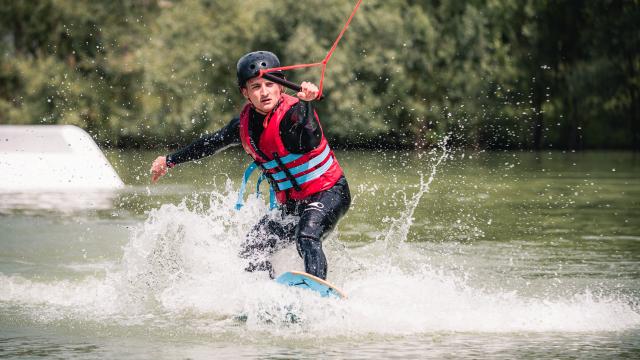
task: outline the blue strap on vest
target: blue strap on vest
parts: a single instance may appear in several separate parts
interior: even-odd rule
[[[257,162],[253,161],[247,168],[244,173],[243,178],[240,189],[238,194],[238,198],[235,206],[236,210],[240,210],[243,205],[244,194],[248,180],[255,169],[259,166]],[[270,209],[275,209],[277,206],[275,192],[270,186],[270,198],[269,202],[270,206]],[[260,195],[259,189],[262,182],[266,177],[262,174],[258,179],[256,187],[256,196]]]
[[[253,172],[258,166],[257,162],[252,162],[247,168],[244,173],[243,178],[240,189],[238,194],[238,198],[236,204],[236,210],[241,210],[239,209],[243,206],[243,202],[244,190],[245,192],[247,182],[249,178]]]
[[[325,173],[333,163],[333,159],[334,158],[330,157],[323,166],[311,172],[296,178],[297,184],[302,184],[315,179],[319,177]],[[277,183],[279,190],[283,191],[293,187],[292,181],[288,180],[286,181]]]
[[[334,159],[330,155],[330,149],[328,144],[323,151],[318,155],[312,158],[308,161],[295,167],[288,169],[291,175],[294,176],[297,183],[302,184],[315,179],[323,175],[330,167],[333,163]],[[244,173],[236,204],[236,209],[239,210],[243,205],[244,192],[246,188],[247,181],[253,172],[259,165],[254,160],[247,168]],[[290,154],[279,159],[285,165],[298,159],[303,155],[300,154]],[[276,183],[280,191],[286,190],[292,188],[294,184],[289,180]],[[270,186],[270,210],[277,207],[275,192],[272,186]],[[262,164],[262,167],[267,170],[275,168],[279,164],[274,160]],[[287,178],[285,171],[280,171],[272,175],[273,179],[277,181]],[[314,167],[323,162],[326,158],[327,160],[322,166],[312,171],[301,176],[296,177],[295,175],[301,173]],[[256,189],[257,196],[260,196],[259,188],[261,183],[266,176],[262,173],[257,182]]]
[[[298,159],[303,155],[301,154],[290,154],[279,159],[284,163],[282,164],[286,164],[294,161]],[[278,164],[276,160],[272,160],[268,162],[267,162],[262,165],[265,169],[269,170],[274,168],[278,166]]]
[[[271,210],[276,208],[277,207],[276,198],[275,192],[271,186],[269,186],[270,191],[269,204]],[[266,177],[263,172],[259,177],[257,181],[256,188],[256,197],[258,198],[260,195],[260,186],[262,182]]]
[[[328,144],[323,151],[319,155],[300,165],[288,170],[294,176],[309,169],[313,168],[324,161],[329,154],[330,150]],[[273,178],[277,181],[285,179],[286,175],[284,171],[280,171],[280,172],[273,174]],[[301,177],[296,179],[298,182],[298,185],[306,181],[298,181]],[[288,163],[283,160],[287,157],[281,159],[285,164]],[[280,190],[284,190],[284,189],[279,186]],[[320,175],[325,172],[323,171]],[[286,188],[290,188],[290,186]]]
[[[256,186],[256,198],[257,198],[261,195],[260,190],[260,186],[262,182],[266,177],[263,172],[258,178]]]
[[[321,153],[302,164],[289,169],[290,174],[293,175],[298,185],[311,181],[323,175],[330,167],[333,163],[333,157],[330,156],[330,149],[328,144]],[[294,186],[291,180],[276,183],[280,191],[289,189]],[[282,180],[287,177],[284,171],[281,171],[272,175],[275,180]],[[312,171],[301,176],[294,176],[299,174],[313,168],[326,160],[326,162],[320,167]]]

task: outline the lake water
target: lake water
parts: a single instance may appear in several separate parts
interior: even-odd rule
[[[628,152],[543,153],[455,151],[437,150],[421,153],[354,151],[337,153],[352,188],[353,206],[324,246],[329,262],[329,279],[350,296],[347,300],[326,299],[280,286],[261,273],[245,273],[243,260],[236,256],[245,233],[267,210],[264,201],[250,194],[242,211],[233,211],[240,175],[249,160],[235,148],[215,157],[177,167],[157,185],[149,185],[148,168],[156,153],[114,150],[106,154],[128,187],[117,193],[67,194],[0,194],[0,358],[134,358],[403,358],[639,358],[640,350],[640,158]],[[285,249],[273,258],[277,272],[303,267],[295,249]],[[289,322],[292,311],[298,320]]]

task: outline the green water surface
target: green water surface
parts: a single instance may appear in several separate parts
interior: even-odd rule
[[[354,248],[376,241],[383,241],[393,223],[410,223],[406,237],[391,237],[391,242],[408,243],[420,251],[433,252],[432,265],[463,276],[478,288],[516,290],[521,294],[539,296],[551,291],[555,297],[590,290],[608,292],[636,304],[640,301],[640,157],[630,152],[516,152],[452,151],[438,168],[427,192],[421,196],[409,222],[402,217],[407,215],[411,199],[432,174],[433,166],[443,150],[429,152],[375,151],[340,151],[336,153],[349,182],[353,199],[352,208],[339,224],[337,243]],[[480,357],[515,358],[595,358],[634,357],[640,355],[640,329],[582,333],[475,333],[457,332],[418,334],[397,337],[361,336],[323,341],[304,340],[297,344],[262,339],[262,335],[250,334],[246,340],[232,336],[182,336],[179,323],[170,331],[114,326],[97,327],[78,321],[67,324],[30,319],[27,305],[0,302],[0,357],[113,358],[351,358],[392,357],[405,358]],[[89,276],[103,277],[105,269],[122,259],[122,249],[130,240],[130,232],[146,220],[150,211],[164,204],[186,201],[192,209],[207,209],[212,190],[223,193],[229,180],[236,189],[248,158],[236,148],[209,158],[177,166],[156,185],[149,182],[149,167],[158,152],[108,150],[107,156],[127,186],[107,199],[106,205],[85,209],[45,208],[26,202],[19,206],[3,207],[0,213],[0,274],[42,281],[78,280]]]

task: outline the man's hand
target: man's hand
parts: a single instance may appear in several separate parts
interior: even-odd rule
[[[309,101],[316,100],[318,96],[319,92],[319,91],[318,87],[314,84],[310,82],[301,82],[301,91],[296,94],[296,96],[300,99],[305,101]]]
[[[168,170],[168,167],[166,163],[166,157],[164,156],[159,156],[153,161],[151,169],[151,175],[152,173],[151,179],[153,183],[157,182],[158,179],[166,174]]]

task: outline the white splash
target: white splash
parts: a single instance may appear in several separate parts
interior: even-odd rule
[[[272,336],[289,338],[362,337],[373,335],[405,335],[444,332],[575,332],[616,331],[640,327],[640,315],[630,302],[615,295],[596,295],[586,290],[569,296],[522,296],[513,291],[479,289],[469,284],[465,277],[429,265],[431,253],[416,244],[405,243],[395,249],[388,248],[387,239],[356,247],[346,247],[335,235],[327,240],[325,248],[331,265],[329,279],[349,295],[347,300],[323,299],[310,292],[283,287],[270,280],[266,273],[244,273],[245,261],[237,256],[243,238],[257,219],[267,213],[265,203],[252,197],[240,212],[233,210],[235,194],[230,183],[224,193],[212,193],[208,208],[188,199],[177,205],[164,205],[150,213],[148,219],[133,231],[119,264],[103,278],[89,277],[80,280],[44,281],[0,274],[0,310],[15,306],[39,323],[68,319],[125,327],[143,324],[150,328],[180,327],[180,332],[204,334],[232,333],[238,336],[267,332]],[[294,249],[288,249],[279,255],[275,265],[285,269],[300,261]],[[430,179],[421,184],[420,191],[427,192],[438,164],[446,158],[443,153],[433,167]],[[410,218],[419,198],[414,197],[405,211]],[[393,236],[407,236],[403,229]]]
[[[395,246],[406,241],[410,228],[414,220],[414,213],[423,195],[429,192],[430,186],[434,179],[440,164],[448,158],[449,152],[446,146],[449,137],[444,137],[439,143],[439,147],[442,152],[435,162],[431,166],[431,171],[429,177],[425,183],[424,178],[424,174],[420,171],[420,182],[418,190],[412,196],[409,200],[405,200],[405,209],[401,213],[399,217],[391,220],[391,224],[384,238],[384,242],[390,246]],[[434,149],[431,154],[436,154]]]

